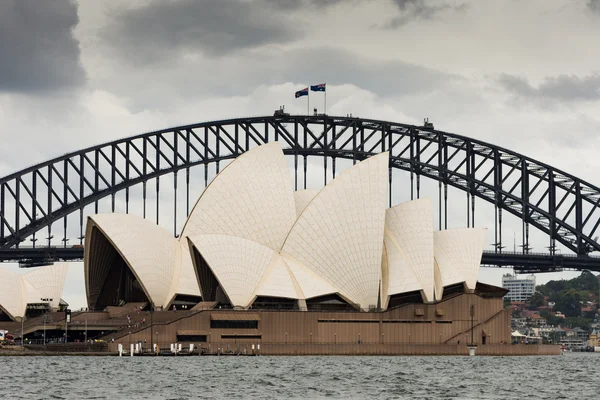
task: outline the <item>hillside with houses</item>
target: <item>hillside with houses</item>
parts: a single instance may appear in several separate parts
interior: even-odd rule
[[[534,293],[524,297],[519,297],[519,300],[526,298],[526,301],[511,301],[515,297],[505,296],[505,306],[510,307],[512,311],[511,327],[513,332],[513,342],[538,342],[560,344],[564,344],[566,348],[576,351],[600,351],[600,344],[599,340],[600,328],[599,318],[600,310],[599,302],[600,296],[600,278],[589,271],[583,271],[580,276],[569,280],[551,281],[543,285],[535,286]],[[521,281],[529,283],[532,278],[526,278]],[[515,283],[516,277],[507,275]],[[512,290],[516,291],[518,285],[514,285]]]

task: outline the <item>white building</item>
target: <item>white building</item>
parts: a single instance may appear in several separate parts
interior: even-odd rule
[[[0,320],[7,318],[13,320],[19,320],[26,315],[28,307],[43,307],[53,311],[59,308],[68,268],[67,263],[56,263],[54,265],[32,269],[28,272],[24,274],[18,274],[9,270],[4,268],[0,268]]]
[[[522,278],[517,275],[505,274],[502,279],[502,287],[510,291],[504,298],[512,302],[524,302],[530,299],[535,292],[536,281],[534,275],[530,275],[526,277]]]
[[[250,150],[238,157],[219,173],[202,194],[191,212],[179,238],[175,239],[167,230],[139,217],[120,214],[102,214],[89,217],[86,236],[85,269],[86,288],[90,309],[100,309],[120,302],[151,301],[156,305],[170,309],[178,299],[215,302],[245,309],[266,301],[292,304],[296,309],[306,310],[317,304],[334,301],[343,302],[359,310],[392,307],[409,294],[425,302],[434,302],[452,294],[457,287],[475,291],[485,235],[484,228],[467,228],[433,232],[431,202],[425,198],[387,208],[389,153],[383,153],[370,157],[339,174],[321,190],[294,191],[285,157],[278,143],[270,143]]]

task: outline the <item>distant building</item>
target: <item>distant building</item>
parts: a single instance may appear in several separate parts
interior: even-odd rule
[[[597,328],[594,328],[589,337],[589,346],[594,348],[599,347],[600,347],[600,339],[599,341],[600,333],[600,328],[595,327]]]
[[[572,330],[568,336],[575,337],[583,341],[587,341],[589,338],[589,333],[583,329],[579,327],[577,327]]]
[[[502,279],[502,287],[509,290],[509,293],[504,297],[512,302],[523,302],[528,301],[535,292],[536,281],[534,275],[530,275],[524,278],[521,278],[516,275],[509,274],[505,274]]]

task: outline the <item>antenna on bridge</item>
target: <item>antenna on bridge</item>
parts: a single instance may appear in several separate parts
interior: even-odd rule
[[[283,104],[279,109],[274,111],[273,116],[277,117],[281,117],[288,116],[291,114],[285,112],[285,107]]]
[[[424,118],[424,123],[423,127],[426,128],[430,129],[434,129],[434,126],[432,122],[431,121],[430,123],[428,118]]]

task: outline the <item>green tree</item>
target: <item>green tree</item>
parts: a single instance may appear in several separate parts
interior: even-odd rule
[[[586,318],[580,317],[569,317],[571,318],[566,318],[565,324],[572,328],[578,327],[583,329],[589,332],[591,331],[591,324],[592,320]]]
[[[600,283],[594,274],[587,270],[581,272],[580,276],[571,280],[571,287],[583,291],[597,293],[600,288]]]
[[[536,287],[536,292],[538,292],[545,296],[549,296],[553,291],[548,287],[545,285],[540,285]]]
[[[537,292],[532,295],[532,296],[528,301],[529,308],[538,310],[537,309],[545,304],[544,296],[541,293]]]
[[[581,306],[579,293],[575,289],[571,289],[567,291],[561,291],[558,296],[555,302],[554,311],[559,311],[563,313],[566,317],[581,317]]]
[[[565,319],[552,315],[550,315],[546,317],[545,316],[547,324],[553,326],[560,326],[565,324]]]

